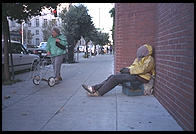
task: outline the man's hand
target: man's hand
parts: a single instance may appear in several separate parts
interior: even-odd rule
[[[119,71],[122,73],[130,74],[130,70],[127,68],[123,68]]]
[[[47,55],[49,56],[51,54],[48,50]]]
[[[60,43],[60,38],[59,40],[57,37],[56,42]]]

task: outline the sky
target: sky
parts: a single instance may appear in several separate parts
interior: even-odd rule
[[[109,33],[111,42],[112,40],[112,34],[111,36],[112,32],[110,31],[112,28],[113,22],[113,18],[112,18],[110,13],[108,12],[114,7],[114,3],[79,3],[85,5],[89,11],[88,12],[89,14],[92,18],[93,23],[94,23],[96,28],[97,28],[101,27],[99,28],[103,29],[103,32]],[[71,3],[74,5],[80,4],[78,3]]]

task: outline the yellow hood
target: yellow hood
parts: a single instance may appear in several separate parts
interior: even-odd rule
[[[146,46],[149,52],[148,56],[149,55],[152,55],[152,46],[148,44],[143,45]]]
[[[132,65],[128,67],[130,70],[130,74],[136,74],[143,78],[147,80],[150,80],[151,76],[154,75],[155,75],[154,64],[154,58],[150,55],[152,55],[152,46],[148,44],[144,44],[143,46],[145,46],[148,50],[148,54],[140,60],[138,59],[140,58],[136,58],[132,64]]]

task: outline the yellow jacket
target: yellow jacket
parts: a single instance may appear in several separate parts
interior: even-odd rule
[[[137,57],[136,59],[135,59],[131,66],[127,67],[130,69],[130,74],[137,74],[141,77],[147,80],[150,80],[153,75],[155,75],[155,71],[154,66],[155,68],[154,59],[151,55],[152,55],[152,47],[150,45],[146,44],[143,46],[146,46],[149,52],[149,54],[141,59],[139,62]]]

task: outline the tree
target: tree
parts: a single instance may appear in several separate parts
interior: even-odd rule
[[[97,33],[97,39],[96,44],[98,44],[102,46],[106,45],[106,44],[110,43],[109,38],[109,34],[107,33],[103,33],[100,31],[98,32]]]
[[[9,70],[9,55],[8,51],[10,42],[10,35],[8,19],[13,20],[17,20],[18,23],[22,23],[22,21],[27,21],[30,17],[40,15],[41,10],[44,8],[54,8],[56,7],[58,3],[2,3],[2,26],[4,42],[4,67],[5,79],[6,81],[10,81]],[[9,43],[8,41],[9,38]]]
[[[83,36],[86,42],[86,46],[90,40],[92,36],[92,34],[95,28],[93,23],[92,20],[91,16],[88,14],[88,10],[84,5],[80,4],[79,6],[71,6],[68,12],[65,9],[60,15],[60,16],[62,19],[62,31],[67,37],[68,42],[69,46],[69,51],[68,49],[69,55],[68,53],[69,61],[72,62],[73,62],[74,52],[74,48],[77,42],[80,38],[82,36]]]
[[[113,19],[112,34],[113,46],[115,46],[114,38],[115,26],[115,8],[113,8],[108,12],[112,15],[111,16]]]

